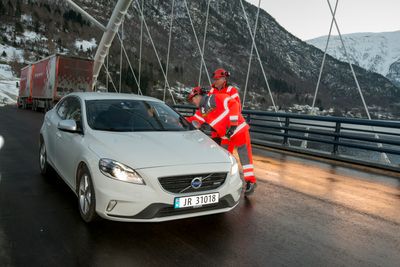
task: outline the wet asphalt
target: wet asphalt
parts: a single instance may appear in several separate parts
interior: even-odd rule
[[[254,148],[256,173],[259,180],[256,194],[249,199],[242,199],[238,207],[229,213],[161,223],[121,223],[102,220],[91,225],[85,224],[80,218],[75,195],[60,178],[43,179],[39,173],[38,160],[38,134],[43,118],[43,114],[11,107],[0,108],[0,134],[4,140],[4,145],[0,150],[0,266],[249,266],[400,266],[400,185],[398,177],[372,173],[368,170],[359,170],[292,156],[258,148]]]

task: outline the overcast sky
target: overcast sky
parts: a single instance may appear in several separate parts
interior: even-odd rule
[[[261,7],[276,19],[287,30],[301,39],[306,40],[328,34],[331,18],[329,7],[326,0],[261,0]],[[400,30],[400,0],[341,0],[338,5],[337,16],[337,20],[342,34],[358,32],[375,32],[396,31]],[[259,0],[246,0],[257,6]],[[333,8],[336,0],[331,0]],[[335,30],[333,34],[338,34]]]

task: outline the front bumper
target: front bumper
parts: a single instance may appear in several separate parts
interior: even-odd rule
[[[188,174],[196,174],[216,172],[229,172],[230,168],[230,163],[221,163],[219,164],[209,164],[178,166],[162,167],[143,169],[137,170],[146,182],[146,185],[138,185],[111,179],[103,175],[98,169],[92,170],[96,197],[96,211],[102,217],[110,220],[123,221],[151,221],[155,222],[179,219],[212,214],[226,212],[232,209],[238,204],[242,189],[242,181],[238,173],[232,176],[228,174],[224,184],[215,190],[178,194],[171,193],[164,190],[158,180],[158,177]],[[182,197],[208,193],[219,193],[220,197],[219,203],[215,205],[205,205],[201,207],[180,209],[174,209],[173,205],[175,197]],[[116,201],[117,203],[113,209],[107,211],[107,207],[111,201]]]

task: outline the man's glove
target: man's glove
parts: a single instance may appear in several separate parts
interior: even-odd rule
[[[230,138],[233,134],[235,131],[237,127],[238,126],[230,126],[227,130],[225,135],[229,140]]]
[[[207,123],[203,123],[200,128],[201,131],[206,132],[210,132],[214,129]]]

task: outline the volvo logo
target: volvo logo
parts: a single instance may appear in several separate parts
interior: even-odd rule
[[[194,189],[199,189],[202,185],[202,177],[195,177],[191,182],[191,187]]]

